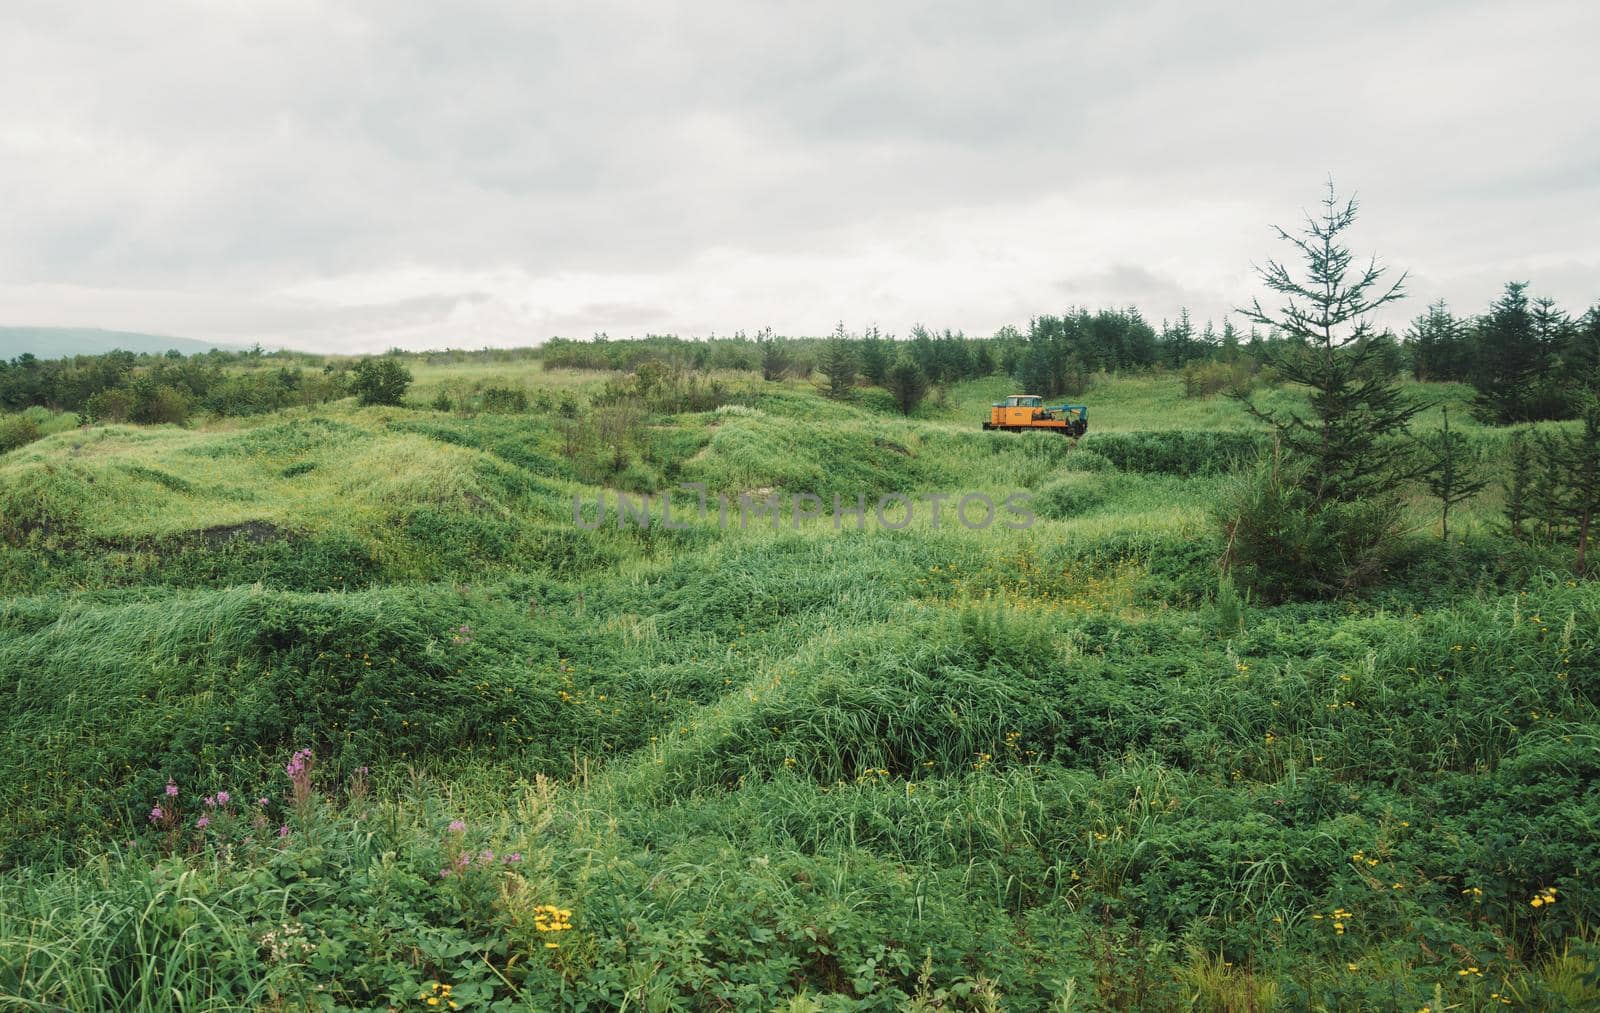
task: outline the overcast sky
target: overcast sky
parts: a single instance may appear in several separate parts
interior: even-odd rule
[[[1153,320],[1189,309],[1215,319],[1254,294],[1251,263],[1278,254],[1268,224],[1294,225],[1330,175],[1364,205],[1353,245],[1413,275],[1397,324],[1439,297],[1477,312],[1512,278],[1580,312],[1600,296],[1600,3],[1337,3],[1128,3],[646,2],[206,0],[100,3],[6,0],[0,6],[0,324],[93,326],[329,350],[528,344],[556,335],[829,331],[837,320],[903,334],[916,322],[982,334],[1072,305],[1136,304]]]

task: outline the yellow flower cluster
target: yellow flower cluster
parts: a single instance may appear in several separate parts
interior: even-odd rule
[[[534,908],[535,929],[541,933],[558,933],[567,931],[572,928],[570,919],[572,914],[570,910],[551,905],[539,905]],[[545,949],[559,949],[559,943],[552,941],[545,943]]]
[[[443,1008],[451,1010],[460,1010],[459,1004],[451,998],[453,986],[449,984],[435,983],[430,988],[418,994],[418,999],[431,1008]]]
[[[1475,966],[1468,966],[1470,967],[1459,969],[1457,972],[1458,976],[1465,978],[1468,977],[1483,977],[1481,970]]]
[[[1461,891],[1462,895],[1471,897],[1475,901],[1482,897],[1483,892],[1480,887],[1468,887]]]
[[[1333,928],[1336,935],[1345,935],[1346,922],[1353,918],[1353,913],[1339,906],[1331,915]],[[1311,915],[1314,920],[1323,920],[1325,916],[1319,913]]]
[[[1536,909],[1556,903],[1557,892],[1554,887],[1545,887],[1530,900],[1530,906]]]
[[[1380,861],[1376,858],[1366,857],[1363,851],[1357,851],[1351,855],[1351,861],[1359,865],[1364,864],[1370,867],[1376,866]]]

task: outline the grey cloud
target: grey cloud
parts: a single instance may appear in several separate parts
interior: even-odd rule
[[[568,3],[284,0],[247,6],[166,2],[99,8],[16,0],[0,17],[0,289],[100,291],[105,298],[62,303],[37,322],[172,330],[213,293],[244,296],[203,314],[219,340],[297,320],[292,340],[354,342],[453,334],[463,310],[393,291],[406,325],[372,303],[332,298],[321,310],[282,293],[419,267],[448,278],[507,271],[512,279],[470,303],[486,340],[538,339],[558,324],[568,333],[773,325],[801,332],[845,315],[908,327],[900,313],[974,330],[1059,307],[1065,277],[1084,294],[1134,301],[1156,320],[1185,304],[1210,316],[1248,299],[1248,262],[1273,254],[1266,223],[1292,223],[1329,171],[1368,200],[1362,238],[1465,304],[1486,301],[1475,279],[1531,262],[1561,264],[1555,295],[1573,304],[1593,297],[1580,280],[1600,263],[1594,208],[1600,206],[1600,143],[1584,107],[1600,83],[1583,41],[1600,31],[1600,13],[1579,2],[1504,7],[1359,3],[1311,16],[1288,5],[1064,5],[1035,0],[928,4]],[[114,316],[120,304],[140,319],[81,319],[85,305]],[[731,291],[727,257],[743,266]]]

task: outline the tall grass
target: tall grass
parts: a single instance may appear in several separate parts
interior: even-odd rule
[[[1183,398],[1178,377],[1098,380],[1088,439],[978,431],[973,413],[1006,391],[1003,378],[959,384],[906,420],[868,400],[825,402],[800,381],[754,385],[748,404],[645,420],[629,481],[703,482],[710,493],[1032,492],[1037,523],[1025,531],[930,523],[836,531],[827,519],[737,529],[699,518],[685,531],[575,528],[569,502],[616,489],[583,481],[556,415],[325,407],[196,430],[121,427],[56,433],[0,458],[0,809],[0,995],[24,1009],[418,1008],[445,987],[464,1008],[1099,1008],[1387,1008],[1583,1002],[1594,949],[1600,608],[1595,585],[1505,568],[1484,505],[1471,539],[1434,548],[1418,501],[1413,554],[1366,600],[1267,607],[1219,593],[1211,510],[1233,462],[1259,438],[1235,401]],[[443,365],[419,378],[424,387],[492,380],[557,393],[597,390],[604,379],[510,367],[481,376]],[[282,767],[302,747],[315,750],[314,799],[297,805]],[[149,818],[172,778],[184,818],[175,828]]]

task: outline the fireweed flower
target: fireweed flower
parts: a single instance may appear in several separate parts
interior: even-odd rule
[[[313,757],[312,749],[307,748],[297,751],[285,768],[286,773],[291,779],[295,779],[307,773]]]
[[[290,761],[285,767],[285,772],[291,782],[294,803],[299,807],[308,803],[312,795],[311,772],[314,757],[311,748],[304,748],[293,754]]]

